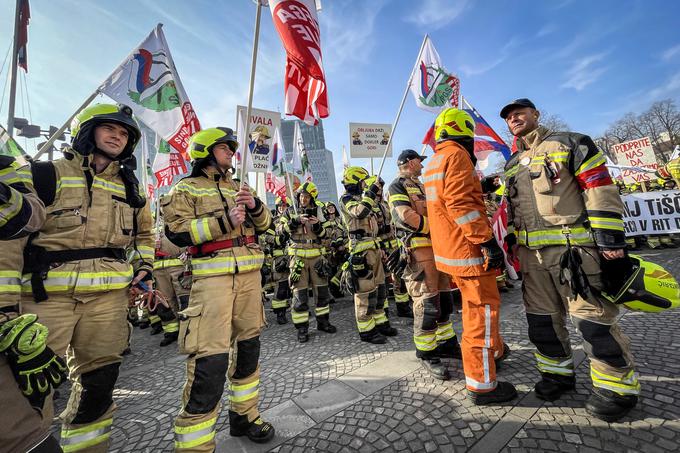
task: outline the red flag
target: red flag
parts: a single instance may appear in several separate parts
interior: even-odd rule
[[[28,72],[27,52],[28,34],[28,28],[30,17],[30,8],[28,0],[20,0],[20,3],[18,7],[19,20],[18,37],[17,64],[27,72]]]
[[[508,249],[508,245],[506,244],[504,239],[507,234],[507,220],[508,216],[507,205],[507,200],[503,198],[492,218],[491,223],[494,235],[495,236],[500,247],[504,250],[506,266],[509,277],[514,280],[518,279],[519,261],[514,251]]]
[[[436,142],[434,136],[435,126],[434,128],[434,123],[433,123],[426,133],[426,134],[421,143],[424,144],[428,145],[434,150],[435,150]]]
[[[314,0],[269,0],[270,8],[274,24],[286,50],[287,54],[286,74],[284,82],[285,96],[285,112],[289,115],[294,115],[310,125],[318,125],[319,119],[329,117],[329,111],[326,84],[322,61],[319,24],[318,24]]]

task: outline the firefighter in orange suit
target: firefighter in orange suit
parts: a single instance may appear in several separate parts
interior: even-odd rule
[[[53,411],[52,390],[66,380],[66,364],[46,345],[48,334],[47,328],[31,314],[21,314],[19,306],[21,290],[21,272],[23,265],[23,250],[27,240],[26,236],[39,230],[45,219],[45,208],[33,190],[30,167],[4,154],[0,159],[0,237],[3,252],[0,256],[0,384],[0,450],[10,452],[61,452],[58,442],[50,433]],[[45,383],[44,387],[35,386],[38,381]]]
[[[239,145],[232,129],[219,127],[202,130],[193,135],[188,146],[193,165],[191,175],[179,181],[162,204],[166,236],[179,247],[188,246],[193,279],[188,309],[180,310],[179,348],[181,353],[187,354],[187,376],[183,392],[181,410],[174,423],[176,451],[214,452],[217,421],[221,407],[220,403],[227,374],[229,378],[229,423],[231,436],[246,436],[253,442],[263,443],[272,439],[275,431],[271,424],[262,420],[257,407],[260,381],[260,333],[265,324],[260,270],[265,257],[255,235],[265,233],[271,222],[271,213],[246,185],[239,186],[231,177],[233,155]],[[236,352],[230,363],[229,353],[232,348]]]
[[[499,331],[499,319],[500,297],[496,284],[495,269],[503,266],[504,256],[494,237],[487,217],[482,195],[481,184],[475,172],[474,141],[474,122],[466,111],[450,108],[440,113],[435,122],[435,138],[437,142],[435,153],[426,168],[424,176],[428,216],[436,267],[441,271],[451,275],[461,292],[463,312],[463,332],[461,344],[468,396],[476,405],[493,404],[508,401],[516,397],[516,390],[511,383],[496,380],[496,360],[501,360],[509,354],[509,348],[503,344]]]
[[[130,107],[122,105],[96,104],[81,111],[71,124],[72,146],[64,151],[64,158],[53,161],[33,163],[33,178],[36,191],[47,208],[47,217],[43,226],[27,245],[22,282],[22,307],[25,313],[35,313],[50,331],[49,345],[58,355],[66,355],[72,387],[68,404],[60,416],[62,426],[60,442],[65,451],[103,452],[107,450],[116,406],[113,400],[113,393],[129,332],[126,317],[129,293],[142,292],[137,286],[152,287],[151,274],[154,256],[151,212],[134,173],[136,163],[133,152],[141,134]]]

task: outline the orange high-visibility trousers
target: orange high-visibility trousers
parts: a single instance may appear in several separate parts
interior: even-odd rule
[[[452,276],[461,293],[463,330],[461,343],[464,371],[466,378],[466,389],[476,392],[487,392],[496,388],[496,369],[494,359],[502,354],[503,344],[499,330],[499,319],[500,297],[496,284],[495,272],[489,272],[479,276]]]

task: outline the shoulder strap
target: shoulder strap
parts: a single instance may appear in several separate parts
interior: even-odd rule
[[[52,161],[34,161],[31,166],[34,187],[39,197],[43,202],[45,206],[49,206],[54,202],[56,195],[57,182],[56,169]]]

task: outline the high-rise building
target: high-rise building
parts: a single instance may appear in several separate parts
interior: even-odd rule
[[[310,164],[314,184],[317,186],[319,193],[318,201],[330,201],[337,204],[338,198],[332,151],[325,148],[325,140],[324,136],[323,123],[321,122],[316,126],[310,126],[299,120],[282,120],[281,125],[281,135],[286,152],[286,157],[289,163],[291,161],[294,149],[293,139],[295,127],[295,122],[299,123],[305,147]],[[267,193],[267,203],[271,208],[274,204],[274,195]]]

